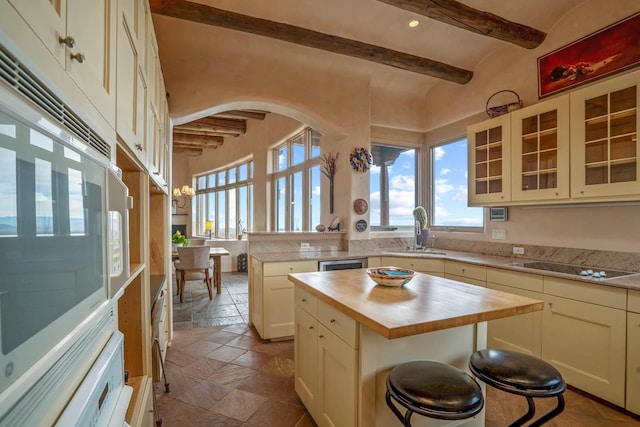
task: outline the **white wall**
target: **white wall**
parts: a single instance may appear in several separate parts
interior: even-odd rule
[[[225,67],[216,67],[217,58],[203,58],[201,65],[210,75],[211,84],[202,87],[186,102],[169,104],[172,115],[177,124],[209,114],[230,109],[251,108],[273,111],[309,125],[326,135],[322,141],[323,152],[341,153],[336,180],[335,214],[343,219],[348,239],[367,239],[370,233],[356,233],[352,226],[358,218],[353,212],[352,200],[369,197],[369,174],[355,174],[349,167],[348,154],[355,147],[368,147],[372,136],[393,139],[399,137],[427,144],[445,141],[465,134],[466,125],[484,119],[485,103],[491,94],[504,88],[518,91],[526,106],[537,102],[537,58],[640,10],[638,0],[617,0],[613,3],[600,0],[588,0],[557,21],[540,47],[528,50],[506,44],[503,50],[485,59],[474,71],[474,78],[466,86],[443,82],[426,93],[395,92],[392,87],[372,89],[367,76],[322,72],[309,68],[289,68],[277,61],[277,52],[265,56],[259,67],[247,64],[244,56],[235,54],[248,36],[238,33],[238,46],[229,46]],[[593,249],[640,252],[634,239],[640,228],[640,206],[580,207],[568,208],[510,208],[509,221],[497,226],[489,222],[486,234],[452,233],[446,237],[490,240],[492,228],[505,228],[508,242]],[[190,174],[221,167],[239,157],[254,155],[256,184],[266,180],[267,150],[289,128],[282,118],[249,124],[260,129],[256,136],[251,128],[248,137],[234,140],[200,158],[175,157],[173,170],[175,182],[181,185]],[[267,230],[267,188],[256,185],[255,231]],[[170,43],[192,43],[199,35],[191,33]],[[328,203],[323,199],[323,223],[329,222]]]

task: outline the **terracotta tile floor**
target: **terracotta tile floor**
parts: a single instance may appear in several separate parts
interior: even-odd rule
[[[165,363],[170,392],[165,394],[163,382],[156,383],[158,411],[164,427],[203,426],[230,427],[316,427],[295,392],[293,378],[293,341],[267,343],[260,340],[256,332],[247,325],[247,275],[243,273],[223,273],[223,295],[217,295],[209,302],[205,286],[196,282],[188,282],[184,301],[181,305],[174,294],[174,339]],[[551,427],[621,427],[640,426],[640,421],[569,389],[565,394],[566,408],[564,412],[545,426]],[[486,406],[486,427],[502,427],[508,425],[526,411],[525,399],[488,388]],[[556,404],[554,399],[537,399],[538,417]]]

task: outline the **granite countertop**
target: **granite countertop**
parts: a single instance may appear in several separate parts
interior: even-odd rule
[[[542,310],[544,302],[536,300],[416,272],[415,278],[401,287],[390,287],[380,286],[371,280],[363,269],[337,271],[288,274],[289,280],[370,329],[388,339],[398,338],[440,330]]]
[[[441,259],[464,262],[489,267],[498,268],[579,281],[594,284],[640,290],[640,272],[632,273],[628,276],[616,278],[602,279],[585,278],[577,275],[527,268],[521,265],[523,262],[538,261],[533,259],[514,258],[475,253],[440,250],[421,252],[407,251],[397,250],[357,251],[307,251],[276,253],[268,253],[250,254],[257,260],[263,262],[275,262],[313,260],[319,261],[323,260],[357,258],[363,258],[375,256],[395,256],[413,258]]]

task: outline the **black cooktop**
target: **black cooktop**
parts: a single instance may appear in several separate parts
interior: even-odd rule
[[[547,262],[528,262],[522,264],[523,267],[547,271],[551,271],[561,273],[579,275],[584,277],[605,278],[611,278],[625,276],[635,273],[616,270],[598,268],[594,267],[578,266],[566,264]]]

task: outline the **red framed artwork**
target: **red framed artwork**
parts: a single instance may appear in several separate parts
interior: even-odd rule
[[[539,99],[635,66],[640,65],[640,12],[539,58],[538,59],[538,77]]]

